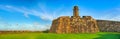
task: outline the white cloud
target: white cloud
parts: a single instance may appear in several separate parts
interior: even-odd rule
[[[60,16],[63,16],[66,15],[64,16],[69,15],[70,16],[72,14],[69,14],[73,12],[68,13],[70,12],[67,12],[63,11],[64,7],[64,5],[62,5],[59,7],[58,7],[53,11],[50,10],[52,9],[47,10],[49,9],[46,9],[50,7],[45,7],[47,6],[43,4],[40,4],[38,9],[41,9],[41,11],[35,9],[31,9],[24,7],[17,7],[10,5],[0,5],[0,9],[2,9],[12,12],[10,11],[15,12],[19,12],[23,13],[23,15],[27,18],[29,18],[29,15],[32,15],[40,18],[44,20],[48,20],[51,21],[56,18]],[[51,11],[51,12],[50,13],[50,11]],[[62,11],[64,12],[61,12]],[[65,13],[67,14],[64,14]]]
[[[42,12],[40,11],[38,11],[34,9],[29,9],[25,7],[17,7],[10,5],[0,5],[0,9],[6,10],[12,12],[18,12],[23,13],[24,16],[28,18],[29,18],[29,15],[32,15],[40,18],[40,19],[52,21],[55,17],[56,18],[62,14],[59,15],[55,14],[59,12],[60,14],[60,10],[64,9],[60,7],[54,11],[50,12],[49,12],[44,8],[40,7],[41,10],[42,8]],[[20,24],[18,23],[17,27],[16,24],[1,24],[1,28],[0,26],[1,29],[0,30],[42,30],[40,31],[45,30],[50,28],[50,24],[47,24],[43,25],[38,23],[28,24]],[[8,27],[5,27],[6,26]]]
[[[28,18],[30,14],[31,15],[39,17],[44,20],[51,20],[49,21],[53,20],[53,15],[49,13],[46,12],[48,11],[42,10],[45,12],[40,12],[36,10],[32,9],[28,9],[24,7],[20,8],[22,7],[17,7],[9,5],[1,5],[2,8],[6,10],[13,11],[20,12],[24,14],[24,16]]]

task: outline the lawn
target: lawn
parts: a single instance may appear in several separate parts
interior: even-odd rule
[[[8,33],[4,34],[0,34],[0,39],[120,39],[120,33],[104,32],[101,32],[93,34],[86,34],[88,33],[84,34],[86,33],[82,34],[60,34],[46,33],[42,33],[34,32],[32,33],[10,33],[12,34]]]

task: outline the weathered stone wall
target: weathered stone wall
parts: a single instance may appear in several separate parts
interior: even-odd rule
[[[71,26],[70,24],[71,29],[71,33],[80,33],[80,31],[84,31],[79,28],[81,28],[80,23],[83,23],[79,21],[82,21],[79,16],[76,17],[72,16],[70,20],[71,20],[71,24],[70,22]]]
[[[97,20],[95,20],[90,16],[83,16],[83,18],[77,17],[73,17],[72,15],[71,20],[71,26],[72,30],[71,28],[72,31],[70,32],[75,33],[92,33],[99,32],[98,27],[96,21]]]
[[[54,32],[54,33],[90,33],[90,32],[99,32],[99,29],[101,32],[120,32],[120,22],[117,21],[108,21],[108,20],[97,20],[97,22],[93,19],[91,17],[88,16],[83,16],[83,18],[80,18],[80,17],[72,17],[70,18],[70,17],[60,17],[60,18],[54,20],[51,28],[52,29],[51,32]],[[59,25],[59,28],[58,25]],[[96,24],[98,24],[96,25]],[[98,26],[97,26],[98,25]],[[69,27],[70,26],[70,27]],[[94,27],[94,28],[93,28]]]
[[[59,17],[58,19],[53,20],[52,25],[50,31],[50,32],[55,33],[70,33],[70,17],[68,16],[61,16],[63,17]]]
[[[96,20],[95,20],[90,16],[83,16],[83,18],[80,18],[80,16],[74,17],[73,15],[71,18],[68,16],[61,16],[63,17],[59,17],[58,19],[53,20],[52,26],[50,30],[51,33],[94,33],[99,32],[98,26],[97,25]]]
[[[84,29],[87,30],[87,32],[89,33],[89,32],[95,33],[95,32],[99,32],[99,31],[96,20],[94,19],[91,16],[83,16],[83,20],[85,20],[85,23],[87,27]],[[87,29],[86,29],[87,28]]]
[[[97,20],[97,23],[99,28],[101,32],[120,32],[120,22],[116,21],[112,21],[104,20]]]

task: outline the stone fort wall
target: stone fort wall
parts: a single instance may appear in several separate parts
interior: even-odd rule
[[[68,17],[70,16],[63,16],[58,18],[54,20],[53,19],[52,25],[50,31],[52,33],[92,33],[99,32],[98,26],[97,25],[96,20],[95,20],[90,16],[83,16],[81,19],[80,16],[74,17],[75,16]]]
[[[99,28],[101,32],[120,32],[120,22],[116,21],[112,21],[104,20],[97,20],[97,23]]]
[[[69,17],[70,16],[63,16],[53,20],[52,23],[52,27],[51,25],[50,32],[53,33],[94,33],[99,32],[99,31],[96,20],[94,19],[90,16],[83,16],[82,19],[79,15],[79,11],[78,6],[74,6],[73,12],[73,16]]]
[[[100,20],[96,20],[90,16],[83,16],[82,19],[79,15],[79,14],[78,10],[79,12],[78,6],[74,6],[73,12],[73,16],[69,17],[70,16],[62,16],[58,18],[53,20],[52,23],[52,27],[51,25],[50,32],[53,33],[95,33],[100,31],[103,32],[120,32],[120,22],[114,21]]]

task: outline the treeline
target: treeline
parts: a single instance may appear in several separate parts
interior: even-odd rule
[[[48,33],[49,31],[50,30],[46,30],[44,31],[0,31],[0,34],[9,33]]]

